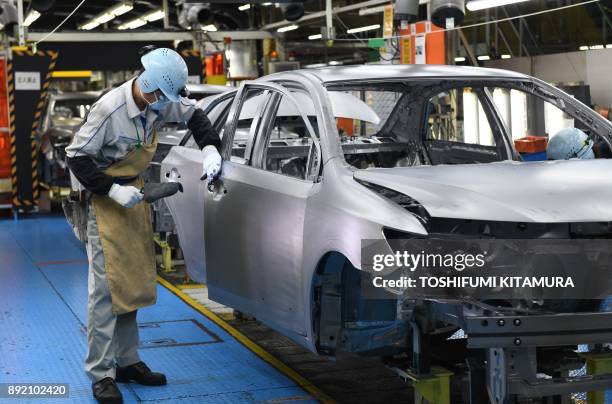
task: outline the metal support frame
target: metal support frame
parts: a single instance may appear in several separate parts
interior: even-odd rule
[[[424,332],[422,322],[413,320],[410,323],[412,329],[413,347],[412,373],[418,376],[427,375],[431,374],[431,359],[430,352],[431,352],[429,340]]]
[[[467,39],[465,35],[461,29],[460,29],[458,30],[457,30],[459,38],[460,41],[465,50],[471,65],[474,66],[478,66],[478,62],[476,56],[475,56],[472,48]]]
[[[598,391],[612,388],[612,354],[600,360],[592,353],[584,353],[588,365],[591,357],[591,375],[568,377],[557,374],[547,379],[537,377],[538,362],[536,355],[536,347],[559,347],[582,344],[602,344],[612,340],[612,312],[605,312],[541,314],[495,307],[477,301],[436,299],[426,299],[418,303],[416,310],[433,324],[438,320],[464,329],[467,336],[467,348],[484,350],[486,357],[486,382],[489,401],[493,403],[506,404],[511,403],[514,396],[529,397],[543,397],[557,395],[564,395],[582,391]],[[482,374],[482,368],[477,360],[468,363],[469,372],[475,371],[476,375],[470,373],[470,392],[477,396],[479,374]],[[419,327],[428,327],[420,323]]]
[[[496,31],[497,33],[504,43],[505,46],[510,55],[513,57],[515,56],[515,52],[513,51],[511,46],[510,46],[505,34],[504,33],[501,29],[497,23],[496,25]],[[498,46],[498,50],[499,52],[499,48]]]
[[[326,0],[325,17],[326,25],[326,29],[324,37],[328,43],[329,45],[332,42],[328,42],[334,39],[333,30],[333,15],[332,0]]]
[[[602,28],[603,44],[607,43],[607,28],[610,28],[612,31],[612,23],[608,17],[607,13],[604,7],[600,2],[595,3],[599,8],[602,14],[603,21]]]
[[[517,29],[513,22],[514,21],[508,21],[508,23],[517,38],[519,42],[518,56],[530,56],[530,54],[523,42],[522,40],[522,36]],[[509,15],[505,7],[498,7],[501,9],[505,16],[505,18],[509,18]]]
[[[98,33],[86,32],[58,32],[46,39],[45,42],[147,42],[156,41],[193,40],[196,33],[188,31],[181,31],[177,32],[102,32]],[[206,40],[210,40],[216,42],[222,42],[224,37],[230,37],[234,40],[254,40],[274,37],[269,31],[217,31],[208,33]],[[29,34],[29,40],[36,41],[44,37],[47,33],[34,32]]]
[[[168,0],[162,0],[162,8],[164,12],[163,24],[163,28],[165,29],[169,29],[170,27],[170,22],[169,7]]]
[[[24,17],[23,4],[23,0],[18,0],[17,3],[18,25],[18,45],[21,46],[25,46],[26,42],[25,34]]]
[[[468,368],[469,402],[471,404],[488,404],[489,402],[487,393],[486,372],[486,367],[484,362],[481,358],[475,357],[469,357],[465,359]]]

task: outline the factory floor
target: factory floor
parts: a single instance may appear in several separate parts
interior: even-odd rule
[[[93,402],[90,383],[83,370],[83,362],[86,351],[87,259],[82,247],[74,238],[63,217],[38,217],[17,220],[0,220],[0,384],[5,383],[68,383],[69,399],[51,398],[48,402]],[[170,382],[165,387],[148,387],[131,384],[119,384],[126,402],[232,403],[237,402],[316,402],[317,392],[289,372],[281,373],[282,368],[241,334],[214,317],[186,302],[169,284],[162,282],[158,287],[157,305],[140,310],[138,314],[141,342],[140,356],[152,369],[165,372]],[[34,399],[37,404],[46,400]]]

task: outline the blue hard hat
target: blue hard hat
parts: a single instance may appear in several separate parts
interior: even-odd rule
[[[167,48],[161,48],[150,51],[141,57],[141,62],[145,70],[140,75],[137,80],[139,86],[143,92],[148,93],[160,89],[167,98],[175,102],[179,100],[179,94],[184,88],[187,81],[188,70],[184,59],[174,50]]]
[[[595,157],[592,149],[594,143],[588,136],[588,135],[579,129],[575,128],[565,128],[556,133],[550,140],[547,147],[547,155],[548,159],[557,160],[564,160],[573,158],[588,159],[594,159]]]

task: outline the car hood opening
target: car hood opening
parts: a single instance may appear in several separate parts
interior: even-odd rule
[[[587,222],[612,221],[612,160],[585,160],[530,162],[517,162],[509,161],[481,164],[447,165],[368,169],[355,171],[353,178],[400,192],[420,202],[432,217],[501,221],[558,223],[563,222]]]

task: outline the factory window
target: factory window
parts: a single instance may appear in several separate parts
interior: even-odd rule
[[[454,142],[484,146],[495,146],[495,140],[492,129],[477,92],[470,88],[459,88],[439,93],[430,99],[426,107],[426,139],[433,140]]]
[[[534,136],[548,136],[549,138],[553,136],[562,129],[572,127],[577,127],[584,130],[586,127],[567,114],[557,106],[539,97],[519,90],[497,87],[488,89],[492,92],[495,104],[506,126],[510,132],[513,139],[521,138],[529,135]]]

